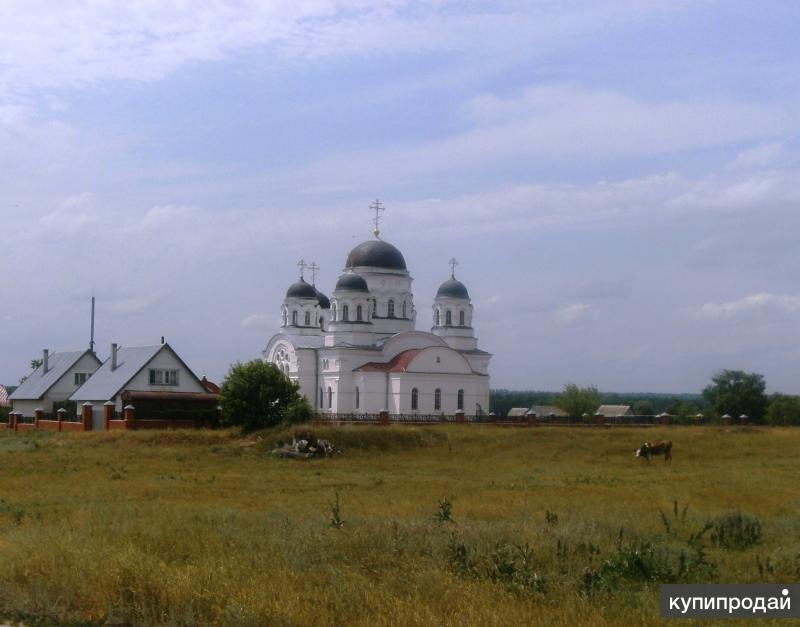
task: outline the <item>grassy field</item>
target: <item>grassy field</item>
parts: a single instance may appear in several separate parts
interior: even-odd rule
[[[301,462],[273,458],[266,453],[284,433],[274,431],[245,439],[230,431],[0,434],[0,616],[32,623],[295,625],[303,624],[488,625],[536,624],[647,625],[657,622],[657,582],[788,582],[800,580],[800,491],[797,484],[800,430],[692,428],[654,430],[463,427],[371,428],[317,429],[344,451],[336,458]],[[634,459],[632,450],[646,438],[674,440],[674,463]],[[757,519],[749,526],[713,521],[736,510]]]

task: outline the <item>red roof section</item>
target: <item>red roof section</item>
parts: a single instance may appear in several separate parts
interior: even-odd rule
[[[355,369],[355,371],[376,372],[405,372],[413,359],[422,349],[412,349],[401,352],[391,360],[385,363],[377,362],[369,362]]]
[[[208,392],[212,394],[219,394],[221,390],[219,386],[215,383],[207,379],[206,376],[203,376],[201,383]]]

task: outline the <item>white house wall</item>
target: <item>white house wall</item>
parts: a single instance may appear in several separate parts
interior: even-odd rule
[[[134,376],[124,387],[122,391],[165,392],[204,393],[207,392],[196,379],[170,350],[165,349],[158,352],[139,373]],[[163,369],[178,370],[178,385],[149,385],[149,369]],[[120,394],[116,398],[117,411],[121,411],[123,406]]]

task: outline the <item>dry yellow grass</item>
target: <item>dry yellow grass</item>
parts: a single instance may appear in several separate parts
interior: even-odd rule
[[[653,577],[626,574],[587,593],[586,573],[615,572],[604,565],[649,542],[665,572],[678,573],[678,556],[696,557],[696,547],[686,540],[709,519],[735,509],[759,517],[763,532],[759,544],[743,550],[725,550],[703,541],[706,558],[688,569],[681,580],[733,582],[796,581],[800,576],[800,497],[795,484],[800,430],[723,430],[715,428],[675,428],[667,430],[525,429],[444,426],[424,429],[367,427],[317,430],[345,450],[339,458],[301,462],[273,459],[266,453],[281,432],[243,440],[231,431],[0,435],[0,615],[29,621],[126,624],[229,625],[369,624],[373,625],[652,624],[657,618],[658,571]],[[633,449],[645,439],[663,438],[674,440],[674,463],[634,460]],[[436,521],[441,499],[452,499],[454,523]],[[331,503],[339,492],[343,528],[331,526]]]

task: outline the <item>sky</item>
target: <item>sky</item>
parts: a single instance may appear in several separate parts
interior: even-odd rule
[[[607,391],[698,392],[723,367],[762,373],[770,391],[800,392],[800,4],[791,1],[459,0],[343,0],[68,2],[0,2],[0,272],[4,305],[0,311],[0,383],[15,384],[42,350],[76,350],[88,346],[91,295],[97,298],[96,341],[102,359],[113,342],[133,347],[166,339],[198,374],[220,381],[232,363],[257,358],[280,323],[280,306],[301,258],[321,266],[316,285],[329,295],[352,247],[371,237],[370,203],[378,197],[386,207],[381,236],[402,250],[412,276],[418,329],[430,328],[432,300],[453,256],[475,306],[473,323],[482,348],[494,354],[490,371],[494,388],[557,390],[571,382]]]

